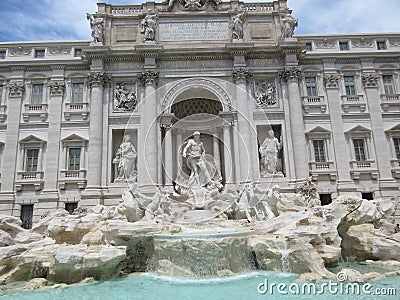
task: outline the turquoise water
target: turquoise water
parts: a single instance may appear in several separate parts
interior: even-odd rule
[[[396,295],[368,295],[361,292],[359,295],[340,294],[339,289],[335,295],[325,289],[323,294],[317,295],[305,293],[294,295],[290,292],[289,287],[292,282],[292,291],[296,292],[294,283],[299,276],[288,274],[281,274],[269,272],[254,272],[223,279],[181,280],[159,277],[150,273],[132,274],[125,277],[107,281],[75,285],[62,289],[47,290],[28,292],[29,291],[0,292],[0,299],[27,299],[32,300],[41,299],[89,299],[93,300],[104,299],[163,299],[167,300],[192,299],[286,299],[355,299],[359,300],[366,299],[400,299],[400,277],[391,277],[378,282],[371,283],[370,293],[375,293],[377,288],[383,289],[396,288]],[[286,295],[279,293],[276,287],[264,294],[258,293],[258,285],[267,283],[269,287],[273,284],[287,284]],[[317,291],[320,291],[322,283],[318,283]],[[298,283],[300,287],[301,293],[301,283]]]

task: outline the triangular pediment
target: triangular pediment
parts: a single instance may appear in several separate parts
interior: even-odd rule
[[[305,133],[307,134],[311,134],[322,133],[327,134],[325,133],[330,133],[330,130],[327,129],[320,126],[317,126],[307,132]]]
[[[34,135],[30,135],[20,140],[19,143],[46,143],[46,141],[41,139],[38,137]]]
[[[76,141],[83,142],[87,142],[88,140],[84,138],[83,137],[76,134],[72,134],[68,136],[61,140],[61,141],[65,143],[66,142],[78,142]]]
[[[400,124],[398,124],[393,127],[385,131],[385,132],[400,131]]]
[[[372,131],[368,128],[361,125],[358,125],[354,127],[346,132],[347,133],[348,133],[362,132],[367,133]]]

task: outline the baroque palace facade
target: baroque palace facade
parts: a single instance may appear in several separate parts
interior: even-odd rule
[[[94,37],[92,41],[30,42],[0,43],[0,213],[21,216],[26,227],[48,211],[65,208],[71,211],[78,206],[115,205],[128,185],[134,185],[144,193],[154,193],[158,186],[173,191],[182,161],[182,144],[198,130],[206,153],[212,156],[222,176],[224,188],[234,188],[241,184],[254,181],[265,187],[277,184],[283,192],[292,192],[309,176],[316,182],[323,205],[342,193],[356,193],[368,199],[400,196],[400,34],[292,35],[297,23],[285,0],[257,3],[244,3],[240,1],[221,2],[216,0],[174,0],[164,3],[147,2],[140,5],[117,6],[99,3],[97,13],[86,15]],[[262,150],[272,140],[276,160],[272,171]],[[126,144],[133,149],[128,168],[123,163]]]

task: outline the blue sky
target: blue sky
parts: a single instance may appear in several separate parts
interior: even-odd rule
[[[90,39],[90,32],[88,23],[85,16],[85,12],[96,12],[96,3],[102,0],[1,0],[0,13],[0,42],[11,41],[65,40],[85,40]],[[400,32],[400,0],[288,0],[289,7],[294,10],[293,15],[299,19],[299,26],[295,32],[296,34],[335,33],[360,33],[383,32]],[[104,0],[104,2],[115,4],[135,4],[143,2],[136,0]],[[249,0],[246,2],[265,2],[261,0]]]

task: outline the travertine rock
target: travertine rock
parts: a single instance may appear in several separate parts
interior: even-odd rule
[[[352,253],[360,260],[372,259],[375,260],[395,260],[400,261],[399,250],[400,252],[400,242],[382,233],[379,229],[375,229],[373,224],[362,224],[360,225],[351,226],[347,232],[343,240],[342,246],[347,253]]]
[[[55,256],[54,273],[50,274],[49,279],[60,282],[71,283],[79,282],[87,277],[92,277],[98,280],[110,278],[120,273],[120,269],[119,266],[126,256],[126,247],[120,246],[116,247],[110,246],[96,246],[73,245],[60,247],[56,252]]]

